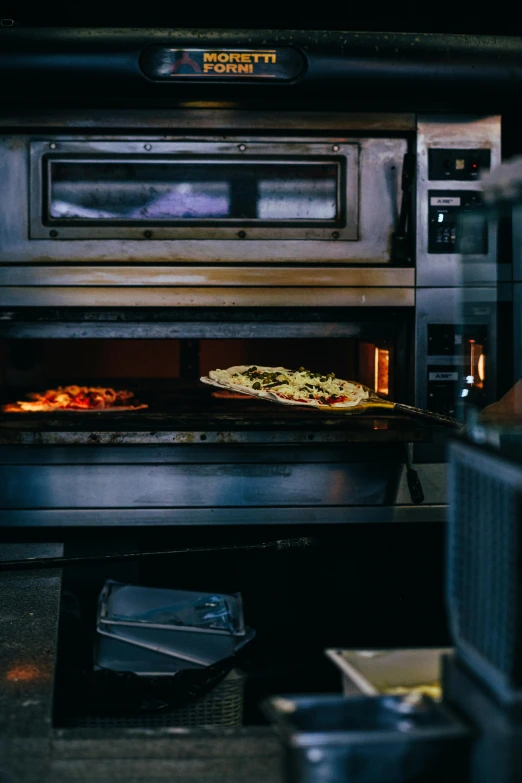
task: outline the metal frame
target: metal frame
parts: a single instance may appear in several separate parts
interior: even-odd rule
[[[62,239],[198,239],[330,239],[347,240],[358,240],[359,169],[359,148],[357,143],[329,144],[309,143],[305,140],[285,141],[273,140],[255,141],[250,137],[241,143],[210,139],[203,141],[164,141],[156,139],[146,143],[134,140],[116,141],[76,141],[30,142],[30,239],[47,239],[53,230]],[[42,219],[43,212],[49,214],[50,167],[52,162],[132,162],[183,163],[190,159],[191,163],[202,165],[223,160],[224,156],[228,156],[224,163],[229,163],[232,155],[236,166],[276,158],[290,166],[295,162],[310,165],[319,161],[338,165],[337,190],[337,208],[341,212],[335,220],[290,221],[285,225],[281,222],[221,219],[179,220],[168,221],[149,219],[131,221],[100,219],[82,220]]]
[[[6,110],[0,117],[0,128],[9,133],[15,129],[18,134],[24,127],[29,132],[36,130],[39,135],[44,127],[47,133],[55,133],[57,128],[69,130],[95,129],[96,133],[111,132],[116,128],[134,133],[147,133],[152,129],[161,130],[166,134],[171,134],[173,127],[185,133],[192,133],[194,128],[200,128],[205,131],[242,133],[246,127],[258,133],[275,130],[282,134],[293,132],[300,133],[305,129],[312,131],[321,137],[349,133],[400,133],[416,131],[415,113],[409,112],[371,112],[365,111],[349,112],[340,110],[337,102],[335,110],[305,111],[299,108],[290,110],[286,108],[262,111],[245,108],[237,109],[237,105],[221,101],[184,101],[165,108],[143,108],[139,110],[110,106],[101,109],[94,107],[88,110],[71,107],[66,110],[48,106],[34,110],[19,107],[14,114]]]
[[[445,497],[445,486],[440,486],[438,500],[420,505],[399,504],[390,506],[358,506],[334,508],[298,507],[289,508],[183,509],[152,509],[148,508],[134,509],[30,509],[1,511],[1,523],[3,528],[68,527],[98,527],[203,526],[302,525],[313,524],[410,523],[444,523],[447,515],[447,507]]]
[[[287,339],[322,338],[354,338],[372,341],[398,334],[398,328],[404,328],[409,315],[408,310],[380,309],[366,310],[363,318],[352,310],[330,307],[326,309],[314,308],[312,315],[309,308],[268,308],[244,309],[237,307],[224,313],[221,308],[208,308],[202,313],[192,308],[157,308],[153,309],[135,307],[122,309],[94,309],[54,308],[32,309],[29,314],[22,308],[0,311],[0,337],[8,339],[91,338],[124,339],[254,339],[277,338]]]

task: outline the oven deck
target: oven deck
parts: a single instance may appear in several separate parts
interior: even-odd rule
[[[151,404],[148,409],[121,413],[7,413],[0,424],[0,471],[3,525],[195,525],[338,523],[349,521],[385,521],[393,519],[439,515],[444,499],[437,470],[440,466],[419,466],[429,471],[425,506],[414,506],[411,501],[404,475],[408,444],[431,440],[432,429],[401,415],[380,416],[331,414],[250,400],[214,399],[209,389],[139,398]]]
[[[404,415],[396,414],[378,415],[334,413],[282,405],[249,398],[222,398],[216,390],[191,386],[161,389],[161,383],[152,389],[145,384],[124,381],[123,386],[135,390],[136,398],[150,407],[136,411],[58,411],[50,413],[5,413],[0,420],[0,445],[114,445],[177,444],[279,444],[350,443],[354,442],[399,444],[430,441],[432,432],[429,427]],[[123,382],[111,381],[106,385],[121,386]]]
[[[407,416],[396,415],[392,416],[365,415],[341,417],[318,413],[311,415],[300,415],[293,412],[273,416],[256,413],[236,415],[230,412],[221,415],[183,414],[164,414],[141,411],[135,414],[101,413],[6,414],[0,424],[0,445],[100,445],[191,444],[272,444],[351,443],[394,444],[430,441],[430,428],[411,421]]]

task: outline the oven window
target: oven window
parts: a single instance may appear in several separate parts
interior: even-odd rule
[[[185,140],[90,139],[76,140],[31,141],[30,239],[83,240],[128,239],[161,241],[170,239],[207,240],[294,240],[358,241],[359,237],[359,145],[356,141],[272,140],[231,139]]]
[[[165,222],[206,224],[217,221],[239,224],[322,224],[341,225],[343,212],[341,200],[344,160],[328,160],[285,161],[270,159],[245,160],[209,159],[166,159],[60,160],[50,158],[48,162],[48,219],[53,223],[122,223]]]

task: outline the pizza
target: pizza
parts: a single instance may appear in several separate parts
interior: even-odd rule
[[[202,382],[266,399],[293,405],[304,405],[319,407],[353,408],[369,398],[370,394],[369,390],[359,384],[337,378],[334,373],[325,374],[313,372],[302,367],[297,370],[291,370],[281,367],[268,367],[256,365],[239,365],[224,369],[211,370],[208,377],[201,377]]]
[[[42,393],[30,393],[27,400],[7,404],[2,407],[3,412],[39,412],[70,411],[130,411],[147,408],[147,404],[141,404],[134,399],[134,393],[126,390],[116,390],[105,387],[90,387],[71,385],[48,390]]]

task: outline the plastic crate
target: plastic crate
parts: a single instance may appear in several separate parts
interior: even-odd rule
[[[196,728],[208,726],[235,727],[242,725],[243,717],[244,690],[247,675],[239,669],[232,669],[222,681],[209,693],[185,706],[168,711],[152,712],[129,716],[91,715],[72,716],[67,722],[67,726],[73,728],[150,728],[173,727]]]
[[[465,442],[454,442],[449,448],[449,515],[447,577],[447,597],[451,632],[458,656],[482,678],[501,700],[510,701],[514,691],[522,689],[522,623],[518,614],[522,601],[522,582],[520,578],[520,565],[522,558],[522,466]]]

